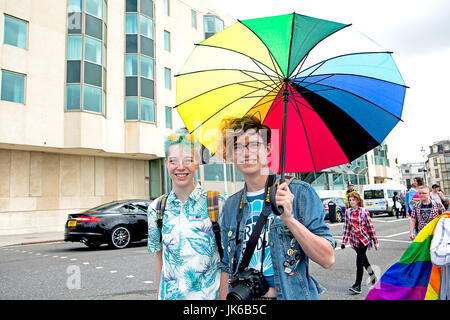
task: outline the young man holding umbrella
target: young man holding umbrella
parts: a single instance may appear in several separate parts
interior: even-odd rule
[[[223,123],[222,131],[224,138],[224,157],[232,157],[234,163],[245,179],[245,185],[243,189],[230,197],[224,205],[221,230],[224,256],[220,265],[222,271],[220,289],[220,298],[248,300],[273,299],[318,299],[323,289],[308,273],[309,258],[325,268],[331,267],[334,263],[334,248],[336,243],[323,219],[324,211],[322,203],[313,188],[305,182],[294,180],[289,184],[281,183],[276,190],[276,206],[283,208],[283,213],[277,216],[273,212],[268,201],[270,190],[274,177],[269,171],[268,158],[271,151],[271,129],[263,124],[255,117],[246,116],[242,118],[229,119]],[[255,236],[253,231],[258,228],[258,224],[263,228]],[[267,219],[260,223],[261,215],[266,215]],[[254,251],[246,249],[255,245]]]

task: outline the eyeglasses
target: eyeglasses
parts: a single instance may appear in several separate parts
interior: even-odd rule
[[[260,145],[264,145],[263,143],[259,142],[250,142],[244,145],[245,144],[242,144],[238,143],[234,145],[234,150],[239,153],[242,153],[246,147],[250,152],[254,152],[259,150]]]
[[[192,142],[193,143],[195,142],[195,138],[194,135],[188,134],[176,133],[174,133],[170,135],[169,138],[170,141],[176,141],[183,137],[184,136],[187,140]]]

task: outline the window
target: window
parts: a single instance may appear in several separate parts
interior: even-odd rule
[[[24,104],[25,86],[25,75],[2,70],[1,89],[1,100],[7,101]]]
[[[154,60],[150,58],[143,56],[141,56],[141,76],[152,80],[154,79]]]
[[[223,30],[224,28],[224,21],[219,18],[215,16],[211,15],[205,15],[204,17],[204,21],[205,39],[206,39],[219,32]]]
[[[164,31],[164,50],[169,52],[171,51],[170,44],[170,32],[166,31]]]
[[[106,49],[107,27],[106,23],[107,9],[106,0],[68,0],[68,18],[66,68],[65,107],[65,111],[88,111],[106,114]]]
[[[137,76],[138,74],[138,56],[136,55],[131,55],[129,54],[125,56],[125,75],[128,76]]]
[[[21,48],[27,49],[27,22],[7,15],[4,15],[4,43]]]
[[[98,40],[89,37],[85,37],[85,60],[87,60],[101,65],[102,63],[102,43]]]
[[[440,174],[438,169],[435,169],[435,178],[440,178]]]
[[[81,60],[82,54],[82,39],[81,35],[70,35],[68,36],[67,45],[67,60]]]
[[[126,20],[125,67],[125,120],[156,122],[156,112],[154,102],[154,45],[153,40],[154,36],[153,13],[153,0],[126,0],[125,11]]]
[[[126,0],[126,12],[137,12],[137,0]]]
[[[138,98],[133,97],[131,98],[126,98],[125,101],[125,106],[126,110],[125,111],[126,115],[125,116],[126,120],[138,120],[138,107],[139,109],[138,102]]]
[[[85,0],[86,10],[86,12],[98,18],[102,19],[103,13],[103,6],[102,8],[103,3],[102,0]]]
[[[102,40],[103,34],[102,26],[103,24],[102,20],[92,16],[86,14],[85,19],[85,33],[90,36],[94,37],[100,40]]]
[[[167,68],[164,68],[165,82],[165,88],[167,89],[171,89],[171,69]]]
[[[164,0],[164,12],[168,17],[170,13],[170,9],[169,0]]]
[[[143,15],[140,15],[140,33],[145,36],[151,39],[153,39],[153,23],[151,19]]]
[[[100,113],[102,110],[102,101],[101,88],[94,87],[89,85],[84,85],[84,93],[83,102],[84,100],[83,106],[84,110],[86,110]]]
[[[153,100],[149,99],[141,98],[141,120],[145,121],[154,122],[155,122],[155,109]]]
[[[69,0],[68,3],[68,12],[82,12],[82,0]]]
[[[69,110],[80,110],[80,84],[67,84],[66,87],[66,109]]]
[[[126,34],[137,34],[138,32],[137,14],[131,13],[127,13],[126,16]]]
[[[167,106],[165,108],[165,118],[166,128],[172,129],[172,108]]]
[[[196,11],[192,10],[191,11],[191,26],[196,29],[197,29],[197,15]]]
[[[153,1],[151,0],[140,0],[140,9],[141,13],[142,13],[150,17],[151,18],[153,18]]]

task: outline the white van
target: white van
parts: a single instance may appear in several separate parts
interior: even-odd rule
[[[396,192],[400,200],[400,193],[406,191],[406,187],[400,184],[392,183],[386,183],[382,184],[378,184],[362,185],[362,196],[364,203],[364,207],[372,214],[389,213],[389,215],[393,215],[393,202],[394,192]],[[400,204],[398,201],[397,208],[400,209]]]

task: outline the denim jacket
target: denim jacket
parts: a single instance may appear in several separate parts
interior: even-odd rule
[[[268,244],[270,248],[274,273],[274,280],[277,299],[288,300],[317,300],[324,289],[308,272],[309,259],[305,254],[293,235],[279,217],[276,217],[269,228]],[[313,233],[328,240],[334,249],[337,243],[332,237],[328,226],[324,221],[325,210],[322,202],[313,188],[307,183],[295,179],[288,185],[291,191],[295,196],[292,215]],[[237,271],[239,264],[233,271],[233,261],[237,248],[237,262],[242,259],[242,240],[244,236],[249,210],[249,204],[246,197],[246,186],[244,186],[244,204],[242,220],[240,224],[239,237],[240,243],[236,249],[236,238],[237,218],[242,190],[229,197],[223,208],[223,218],[221,228],[224,256],[219,266],[223,272],[227,273],[232,277]],[[286,273],[284,263],[292,260],[292,253],[289,257],[290,249],[301,253],[300,261],[290,273]]]

